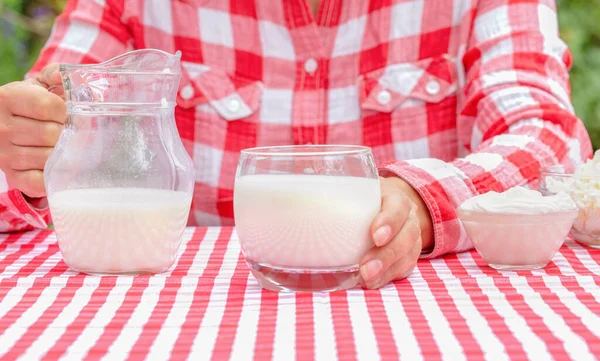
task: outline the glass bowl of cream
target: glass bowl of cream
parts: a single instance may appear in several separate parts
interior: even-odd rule
[[[588,246],[595,248],[600,248],[600,152],[596,152],[594,158],[579,166],[574,173],[570,173],[564,172],[562,168],[557,166],[541,170],[540,191],[545,195],[552,195],[560,192],[564,192],[569,194],[579,209],[579,213],[571,231],[571,236],[579,242]]]
[[[520,187],[515,187],[501,193],[491,192],[476,196],[462,203],[458,210],[458,215],[475,248],[490,267],[500,270],[528,270],[544,268],[550,261],[564,242],[578,214],[577,207],[569,195],[564,192],[549,196],[543,196],[540,192]]]

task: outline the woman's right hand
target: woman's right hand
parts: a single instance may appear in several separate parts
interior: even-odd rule
[[[61,84],[58,64],[48,66],[36,79],[15,82],[0,86],[0,169],[5,173],[7,181],[11,188],[19,189],[25,195],[32,198],[45,197],[45,190],[43,176],[43,171],[46,161],[50,155],[61,133],[66,116],[66,106],[64,100],[59,96],[48,91],[48,88]]]

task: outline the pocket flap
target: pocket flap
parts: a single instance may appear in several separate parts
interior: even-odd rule
[[[252,114],[259,108],[263,86],[261,82],[231,76],[219,69],[201,64],[188,62],[182,62],[182,75],[178,95],[178,104],[185,109],[208,103],[224,118],[228,120],[235,120],[245,118]]]
[[[457,78],[455,62],[447,56],[440,57],[425,59],[417,62],[393,64],[381,69],[376,70],[361,77],[359,87],[361,107],[382,112],[390,112],[410,99],[419,100],[436,104],[457,91]]]

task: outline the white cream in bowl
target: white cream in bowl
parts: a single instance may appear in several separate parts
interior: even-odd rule
[[[522,269],[535,269],[545,267],[563,243],[577,215],[577,207],[569,195],[563,192],[552,196],[544,196],[539,192],[520,187],[514,187],[502,193],[492,192],[476,196],[464,202],[458,209],[459,216],[474,246],[488,264],[493,268],[517,270]]]
[[[592,247],[600,248],[600,151],[596,151],[594,157],[585,163],[578,166],[574,174],[561,173],[549,171],[547,172],[542,171],[543,183],[543,188],[545,193],[552,194],[560,192],[568,192],[579,209],[579,215],[574,224],[571,232],[572,236],[580,242]]]

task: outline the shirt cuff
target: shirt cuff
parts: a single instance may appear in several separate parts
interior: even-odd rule
[[[50,216],[50,212],[45,198],[43,199],[37,200],[31,204],[26,201],[22,193],[17,189],[10,189],[5,193],[0,196],[0,204],[5,204],[14,216],[19,218],[29,225],[35,228],[42,229],[47,228]]]

